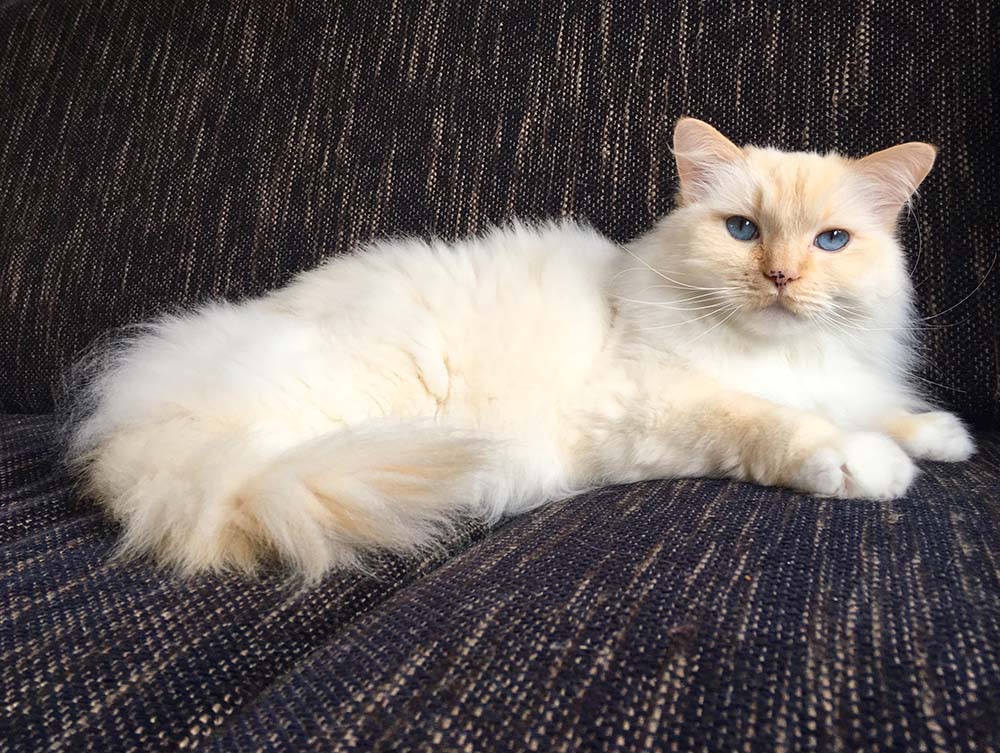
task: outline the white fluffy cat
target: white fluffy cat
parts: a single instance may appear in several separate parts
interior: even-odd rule
[[[463,513],[497,519],[597,485],[663,477],[724,476],[831,496],[888,499],[904,494],[917,472],[911,458],[962,461],[975,450],[969,434],[952,414],[930,410],[911,380],[911,288],[895,233],[898,214],[934,163],[933,146],[906,143],[860,159],[736,146],[704,122],[682,118],[673,135],[680,182],[679,207],[627,248],[573,223],[507,227],[455,244],[395,239],[331,260],[263,298],[239,304],[215,304],[152,324],[103,362],[75,428],[70,455],[93,493],[124,526],[124,550],[148,552],[188,573],[230,567],[246,570],[275,555],[309,578],[354,563],[369,549],[411,550],[431,542],[446,522]]]

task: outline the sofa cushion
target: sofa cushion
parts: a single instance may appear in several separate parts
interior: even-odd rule
[[[687,480],[608,488],[515,519],[487,536],[474,530],[420,561],[384,560],[365,575],[333,575],[312,592],[295,591],[275,572],[252,581],[223,576],[178,582],[145,563],[110,560],[117,529],[73,494],[53,459],[54,424],[44,417],[6,416],[0,427],[0,750],[170,751],[197,747],[210,750],[437,751],[747,750],[982,751],[1000,747],[1000,437],[981,435],[981,452],[967,465],[928,464],[910,496],[892,503],[834,501],[725,481]]]
[[[0,416],[0,750],[32,753],[42,750],[142,751],[173,750],[198,727],[208,732],[252,700],[318,647],[332,643],[346,625],[483,534],[483,529],[470,526],[447,545],[418,559],[404,560],[387,557],[371,563],[369,573],[331,576],[318,589],[298,590],[279,572],[266,573],[257,580],[215,576],[180,582],[147,563],[112,560],[117,531],[92,504],[80,500],[57,463],[58,427],[50,416]]]
[[[930,0],[894,0],[863,6],[846,0],[816,6],[675,2],[632,3],[444,2],[433,0],[275,3],[228,0],[139,3],[129,0],[0,3],[0,360],[0,411],[49,411],[65,368],[103,332],[180,303],[257,293],[284,282],[292,273],[377,234],[434,232],[451,238],[511,217],[581,216],[620,241],[639,233],[670,207],[675,172],[668,146],[672,121],[682,113],[707,118],[736,138],[799,148],[868,152],[909,138],[940,144],[940,159],[907,226],[923,314],[951,327],[927,331],[929,388],[978,423],[998,425],[1000,273],[960,306],[991,268],[1000,218],[991,80],[995,10],[984,0],[945,7]]]

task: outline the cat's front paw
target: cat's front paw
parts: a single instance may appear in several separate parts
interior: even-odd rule
[[[909,415],[893,423],[894,435],[897,441],[911,456],[920,459],[949,462],[966,461],[975,451],[975,444],[969,432],[956,416],[943,410],[925,413]]]
[[[815,450],[798,471],[793,482],[796,487],[819,495],[843,498],[892,499],[902,496],[912,483],[917,471],[913,461],[894,441],[885,435],[859,432],[848,434],[838,441]]]

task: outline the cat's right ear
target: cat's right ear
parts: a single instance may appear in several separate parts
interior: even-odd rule
[[[680,195],[681,203],[692,203],[705,195],[712,183],[712,176],[720,167],[742,159],[743,151],[721,133],[709,124],[695,118],[683,117],[675,125],[673,141],[673,150],[680,180]]]

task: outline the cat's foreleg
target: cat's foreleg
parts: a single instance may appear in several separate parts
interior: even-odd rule
[[[924,413],[899,413],[884,420],[883,425],[885,431],[913,458],[950,462],[966,461],[975,451],[975,444],[969,432],[960,420],[953,414],[943,411],[933,411]]]
[[[846,432],[819,415],[799,411],[743,393],[725,389],[702,380],[687,380],[674,384],[666,398],[649,401],[622,423],[602,445],[605,461],[625,470],[621,480],[684,476],[722,476],[774,486],[788,487],[820,495],[847,498],[893,499],[905,493],[917,473],[913,462],[894,440],[878,432]]]

